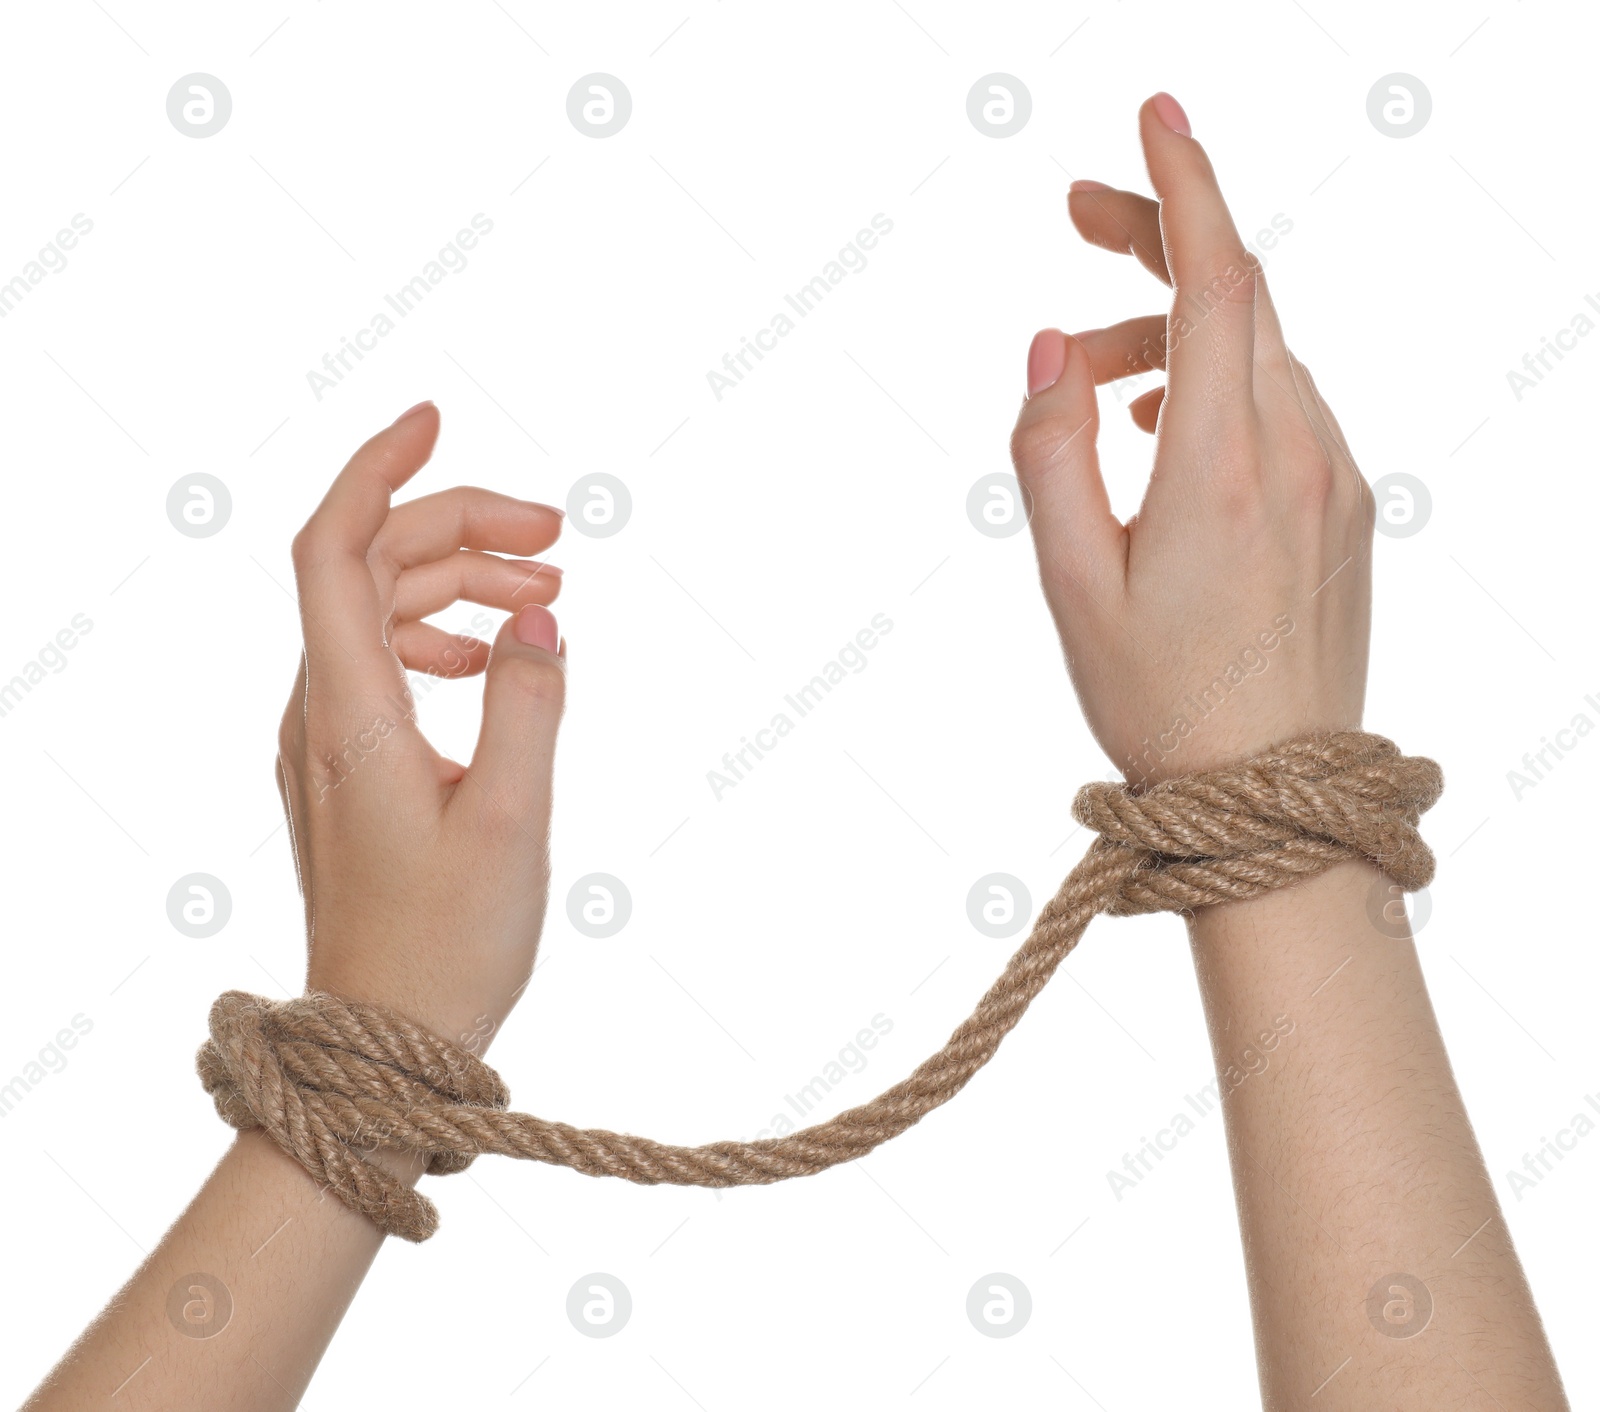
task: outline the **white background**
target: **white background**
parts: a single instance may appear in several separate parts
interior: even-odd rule
[[[1379,537],[1370,726],[1443,763],[1449,788],[1425,826],[1441,860],[1420,948],[1464,1093],[1576,1405],[1600,1397],[1593,1262],[1600,1135],[1518,1199],[1507,1177],[1599,1087],[1590,843],[1600,740],[1592,736],[1519,801],[1506,774],[1600,690],[1592,615],[1595,338],[1518,400],[1506,377],[1596,291],[1592,15],[1574,5],[959,5],[929,0],[838,5],[171,5],[74,3],[8,9],[3,282],[80,212],[94,229],[0,324],[8,477],[0,679],[10,679],[80,612],[94,627],[0,724],[9,876],[0,1083],[19,1073],[78,1014],[93,1030],[0,1121],[8,1274],[0,1400],[19,1401],[158,1237],[229,1141],[191,1070],[217,992],[300,988],[301,912],[270,768],[298,648],[287,544],[330,476],[363,438],[423,396],[438,400],[445,430],[418,492],[465,481],[559,504],[587,472],[621,476],[635,504],[623,533],[558,545],[573,684],[558,768],[553,899],[537,982],[491,1055],[523,1110],[685,1142],[754,1134],[876,1013],[894,1027],[827,1111],[864,1101],[940,1045],[1011,949],[971,928],[964,899],[981,874],[1015,873],[1041,904],[1084,847],[1068,816],[1075,787],[1110,770],[1082,726],[1037,589],[1028,538],[985,539],[966,520],[967,490],[1006,461],[1030,335],[1160,310],[1161,290],[1136,264],[1081,245],[1064,213],[1070,176],[1144,188],[1134,112],[1159,87],[1184,102],[1247,235],[1283,215],[1293,229],[1266,258],[1289,337],[1338,412],[1369,479],[1404,470],[1431,488],[1433,518],[1411,538]],[[356,1396],[397,1405],[809,1405],[1245,1407],[1257,1396],[1246,1294],[1219,1116],[1210,1117],[1120,1203],[1105,1175],[1212,1076],[1182,925],[1162,917],[1099,922],[993,1063],[957,1101],[869,1159],[800,1183],[728,1193],[632,1186],[494,1158],[428,1188],[444,1214],[434,1242],[387,1244],[306,1399],[313,1408]],[[705,774],[879,612],[894,622],[868,663],[720,802]],[[894,223],[867,263],[720,403],[705,376],[879,212]],[[494,229],[422,307],[319,402],[305,377],[480,211]],[[601,870],[626,880],[635,912],[611,941],[579,936],[563,904],[574,879]],[[565,1317],[567,1289],[591,1270],[625,1281],[635,1310],[617,1338],[586,1340]],[[1033,1318],[1015,1338],[980,1338],[964,1312],[973,1281],[1000,1270],[1027,1284]],[[192,871],[223,879],[234,911],[220,935],[194,941],[168,923],[167,890]],[[214,538],[185,538],[165,518],[169,486],[202,471],[230,487],[232,519]],[[616,137],[586,138],[566,118],[568,88],[595,70],[623,79],[634,113]],[[1368,89],[1394,71],[1420,77],[1435,105],[1425,130],[1397,141],[1368,122]],[[1032,91],[1029,125],[997,141],[968,122],[967,90],[998,70]],[[167,90],[198,70],[231,90],[229,125],[197,141],[168,122]],[[1105,392],[1104,455],[1119,510],[1136,508],[1150,448]],[[423,723],[450,752],[470,747],[478,688],[449,683],[427,697]]]

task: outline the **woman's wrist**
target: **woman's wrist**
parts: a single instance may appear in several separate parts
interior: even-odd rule
[[[1309,958],[1331,944],[1331,950],[1348,949],[1348,932],[1330,924],[1339,917],[1364,918],[1372,926],[1374,939],[1395,942],[1410,938],[1400,887],[1365,859],[1349,859],[1308,880],[1247,899],[1197,909],[1187,921],[1192,944],[1199,951],[1219,953],[1234,948],[1289,953]],[[1382,930],[1372,919],[1375,908],[1382,920]]]

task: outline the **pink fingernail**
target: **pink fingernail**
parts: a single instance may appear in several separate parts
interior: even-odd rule
[[[1157,116],[1169,129],[1178,134],[1187,137],[1192,136],[1190,124],[1184,110],[1175,98],[1163,91],[1152,96],[1152,105]]]
[[[1069,187],[1069,193],[1097,192],[1114,190],[1111,186],[1097,181],[1086,179],[1073,180]]]
[[[428,400],[424,400],[401,414],[391,425],[396,426],[435,404]]]
[[[1065,337],[1060,331],[1052,329],[1039,332],[1032,341],[1028,357],[1028,394],[1029,398],[1056,384],[1064,371],[1067,353]]]
[[[549,609],[539,605],[529,605],[520,611],[514,623],[514,634],[520,643],[553,653],[557,651],[560,639],[555,617]]]

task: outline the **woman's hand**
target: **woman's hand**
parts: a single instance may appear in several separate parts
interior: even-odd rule
[[[1068,210],[1085,240],[1135,257],[1175,290],[1171,311],[1070,337],[1050,329],[1035,337],[1028,361],[1029,393],[1013,437],[1013,461],[1028,497],[1043,585],[1087,719],[1098,741],[1131,782],[1143,783],[1228,762],[1307,730],[1360,725],[1368,649],[1373,499],[1334,418],[1286,345],[1257,260],[1241,242],[1208,160],[1175,100],[1157,94],[1140,109],[1141,138],[1158,201],[1086,182],[1074,183]],[[1096,454],[1096,385],[1151,369],[1166,369],[1168,384],[1130,404],[1135,422],[1157,434],[1154,467],[1141,511],[1124,527],[1111,513]]]
[[[389,498],[429,460],[440,428],[437,408],[424,402],[358,449],[293,543],[306,650],[280,730],[278,774],[306,908],[310,988],[391,1007],[425,1027],[480,1053],[531,975],[546,903],[553,750],[564,696],[564,651],[549,604],[560,587],[560,570],[521,557],[546,551],[560,533],[560,511],[479,489],[457,487],[391,507]],[[453,677],[486,673],[482,731],[470,765],[462,766],[435,751],[418,729],[405,669]],[[462,599],[512,613],[492,644],[448,634],[423,620]]]

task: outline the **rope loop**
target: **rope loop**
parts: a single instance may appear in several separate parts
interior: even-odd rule
[[[379,1147],[423,1153],[433,1175],[463,1171],[479,1153],[496,1153],[639,1182],[710,1186],[764,1184],[816,1173],[864,1155],[951,1099],[986,1063],[1096,915],[1178,911],[1242,900],[1310,878],[1347,859],[1365,859],[1410,892],[1431,882],[1435,861],[1417,826],[1443,790],[1442,772],[1431,759],[1404,756],[1382,736],[1349,731],[1293,739],[1237,765],[1177,777],[1143,790],[1110,782],[1085,785],[1074,800],[1073,817],[1098,835],[991,988],[940,1050],[880,1096],[814,1126],[774,1138],[686,1147],[509,1112],[509,1092],[497,1073],[468,1051],[387,1010],[317,992],[279,1003],[233,990],[216,999],[196,1068],[222,1119],[239,1130],[261,1129],[347,1206],[369,1217],[383,1230],[417,1242],[432,1235],[439,1219],[434,1204],[366,1157]]]

